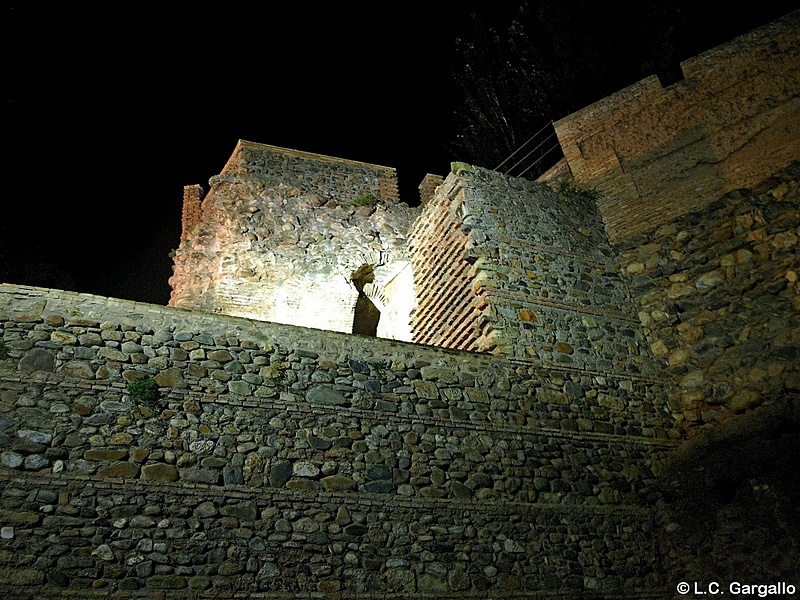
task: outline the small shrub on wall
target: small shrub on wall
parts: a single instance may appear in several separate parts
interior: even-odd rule
[[[134,409],[141,411],[142,407],[152,414],[156,414],[161,411],[162,407],[161,399],[158,385],[155,380],[148,378],[144,378],[128,384],[127,389]]]

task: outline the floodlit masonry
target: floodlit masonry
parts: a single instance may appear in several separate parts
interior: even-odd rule
[[[566,162],[536,183],[456,162],[447,177],[426,176],[418,208],[401,203],[393,169],[241,140],[206,195],[198,185],[185,189],[183,223],[168,307],[10,284],[0,285],[0,588],[8,597],[89,598],[570,598],[669,598],[679,581],[793,582],[800,580],[795,501],[800,389],[800,181],[798,121],[800,12],[683,63],[685,79],[667,87],[645,80],[556,123]]]

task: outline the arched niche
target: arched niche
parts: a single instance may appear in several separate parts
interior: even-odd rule
[[[381,311],[373,300],[376,294],[376,290],[374,284],[374,267],[370,265],[364,265],[351,274],[351,280],[358,293],[354,309],[352,333],[376,337],[381,315]]]

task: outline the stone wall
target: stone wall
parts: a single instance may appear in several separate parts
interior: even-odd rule
[[[800,166],[796,163],[754,189],[733,191],[705,208],[639,236],[633,236],[620,247],[620,260],[636,298],[639,316],[647,331],[652,354],[664,363],[674,385],[670,403],[679,421],[694,434],[734,415],[762,405],[786,401],[800,390],[800,244]]]
[[[655,376],[658,371],[651,358],[626,282],[621,277],[614,250],[607,239],[594,197],[559,184],[536,183],[461,164],[454,164],[455,171],[440,185],[415,222],[409,238],[418,304],[412,323],[415,342],[493,353],[541,364],[552,364],[604,373],[618,371]]]
[[[667,223],[686,213],[699,210],[729,191],[754,186],[798,158],[800,148],[800,11],[795,13],[682,63],[685,79],[665,88],[654,75],[556,122],[555,129],[574,178],[579,182],[603,191],[599,205],[612,242]]]
[[[186,191],[183,240],[176,253],[170,305],[350,333],[364,333],[457,349],[494,352],[542,363],[556,362],[584,369],[654,372],[625,282],[619,278],[612,245],[700,210],[729,191],[756,184],[786,166],[798,155],[800,12],[794,14],[683,63],[685,80],[665,88],[652,76],[556,123],[566,161],[547,175],[551,185],[536,184],[457,164],[447,180],[428,175],[420,186],[423,208],[418,211],[396,201],[396,179],[393,169],[242,141],[197,212],[197,188]],[[567,168],[581,189],[597,188],[592,196],[561,185]],[[375,204],[358,205],[367,193],[377,200]]]
[[[459,211],[463,230],[467,232],[467,258],[471,262],[472,292],[480,297],[480,308],[478,348],[543,364],[555,364],[605,373],[620,371],[653,375],[655,371],[626,285],[620,275],[614,251],[607,238],[593,197],[564,186],[555,186],[507,177],[484,169],[472,168],[460,171]]]
[[[800,219],[797,156],[797,13],[683,64],[685,80],[665,89],[652,77],[561,121],[556,125],[573,179],[596,186],[600,195],[566,184],[560,167],[548,184],[528,182],[458,163],[445,180],[429,175],[420,187],[424,205],[417,211],[397,202],[393,169],[241,141],[203,203],[199,185],[186,188],[182,243],[176,253],[171,308],[14,285],[0,285],[0,590],[10,597],[89,598],[501,597],[663,598],[681,581],[798,576],[795,506],[800,483],[789,471],[796,464],[800,415]],[[381,313],[373,337],[345,335],[363,325],[356,315]],[[150,381],[158,393],[137,397],[136,388]]]
[[[788,392],[784,401],[731,416],[715,428],[706,430],[681,447],[660,477],[656,520],[663,565],[660,569],[669,581],[719,582],[721,591],[728,597],[730,582],[786,583],[795,586],[795,593],[787,593],[783,597],[797,599],[800,579],[800,523],[797,518],[797,502],[800,497],[800,473],[797,468],[800,457],[800,394]]]
[[[0,289],[3,353],[0,363],[0,482],[4,507],[0,513],[0,589],[10,594],[36,589],[51,597],[141,597],[164,592],[173,597],[295,597],[318,593],[366,597],[375,594],[527,597],[557,589],[563,597],[661,597],[663,584],[656,569],[653,524],[648,502],[659,471],[681,437],[662,403],[664,391],[627,374],[594,375],[558,367],[542,368],[474,354],[50,290],[4,285]],[[158,384],[160,407],[133,403],[129,383],[152,377]]]
[[[241,141],[220,175],[211,178],[211,189],[200,207],[200,217],[183,231],[181,244],[176,252],[170,306],[175,306],[352,333],[358,299],[364,296],[381,311],[377,335],[389,338],[410,340],[409,314],[414,302],[405,236],[416,211],[398,202],[394,169]],[[194,215],[193,194],[185,200],[193,206],[184,212]],[[364,281],[353,281],[358,274]]]

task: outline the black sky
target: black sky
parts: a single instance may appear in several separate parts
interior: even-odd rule
[[[206,181],[221,170],[239,138],[397,168],[402,199],[415,200],[417,184],[427,172],[445,175],[454,156],[444,147],[453,130],[454,91],[450,83],[450,54],[459,14],[469,10],[469,3],[421,9],[394,3],[376,3],[367,8],[341,3],[261,3],[257,4],[231,2],[180,6],[110,3],[103,9],[67,2],[45,9],[28,2],[7,8],[4,26],[6,96],[3,116],[5,168],[3,209],[0,224],[0,279],[15,276],[13,283],[37,284],[161,304],[169,300],[170,250],[179,244],[182,186]],[[753,27],[763,23],[763,13],[753,14]]]

